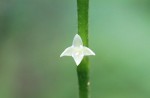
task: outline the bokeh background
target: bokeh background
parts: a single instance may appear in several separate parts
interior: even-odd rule
[[[76,65],[71,57],[67,57],[61,58],[59,57],[62,51],[67,47],[71,45],[73,37],[77,32],[77,23],[76,0],[0,0],[0,98],[78,98],[78,87],[76,71]],[[150,98],[150,0],[90,0],[89,19],[89,46],[96,54],[96,56],[90,57],[91,97],[92,98]]]

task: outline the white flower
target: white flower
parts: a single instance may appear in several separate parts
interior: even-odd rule
[[[77,66],[80,64],[84,56],[92,55],[96,55],[95,54],[92,50],[87,47],[83,46],[82,40],[80,36],[77,34],[76,34],[73,40],[72,46],[69,47],[64,50],[64,51],[60,56],[60,57],[65,56],[72,56]]]

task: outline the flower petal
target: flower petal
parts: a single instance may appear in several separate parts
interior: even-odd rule
[[[77,34],[76,34],[73,40],[73,44],[72,45],[76,47],[80,47],[82,45],[83,46],[82,40],[80,36]]]
[[[73,48],[71,47],[67,47],[69,48],[66,48],[62,54],[61,53],[60,57],[65,56],[72,56]]]
[[[84,56],[85,55],[81,54],[79,55],[72,55],[73,58],[77,66],[80,64]]]
[[[95,53],[90,49],[86,47],[83,47],[83,54],[86,55],[95,55]]]

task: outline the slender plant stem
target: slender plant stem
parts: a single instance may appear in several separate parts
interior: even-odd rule
[[[88,46],[88,12],[89,4],[89,0],[77,0],[78,16],[78,33],[81,37],[83,41],[83,44],[86,46]],[[81,63],[77,68],[78,81],[79,85],[79,94],[80,98],[89,98],[89,84],[90,86],[89,77],[89,61],[88,57],[84,57],[84,58]]]

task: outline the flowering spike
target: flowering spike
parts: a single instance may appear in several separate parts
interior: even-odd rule
[[[64,51],[60,56],[60,57],[67,56],[72,56],[77,66],[80,64],[84,56],[95,55],[95,54],[92,50],[87,47],[83,46],[83,43],[81,37],[77,34],[76,34],[73,40],[72,46],[65,49]]]

